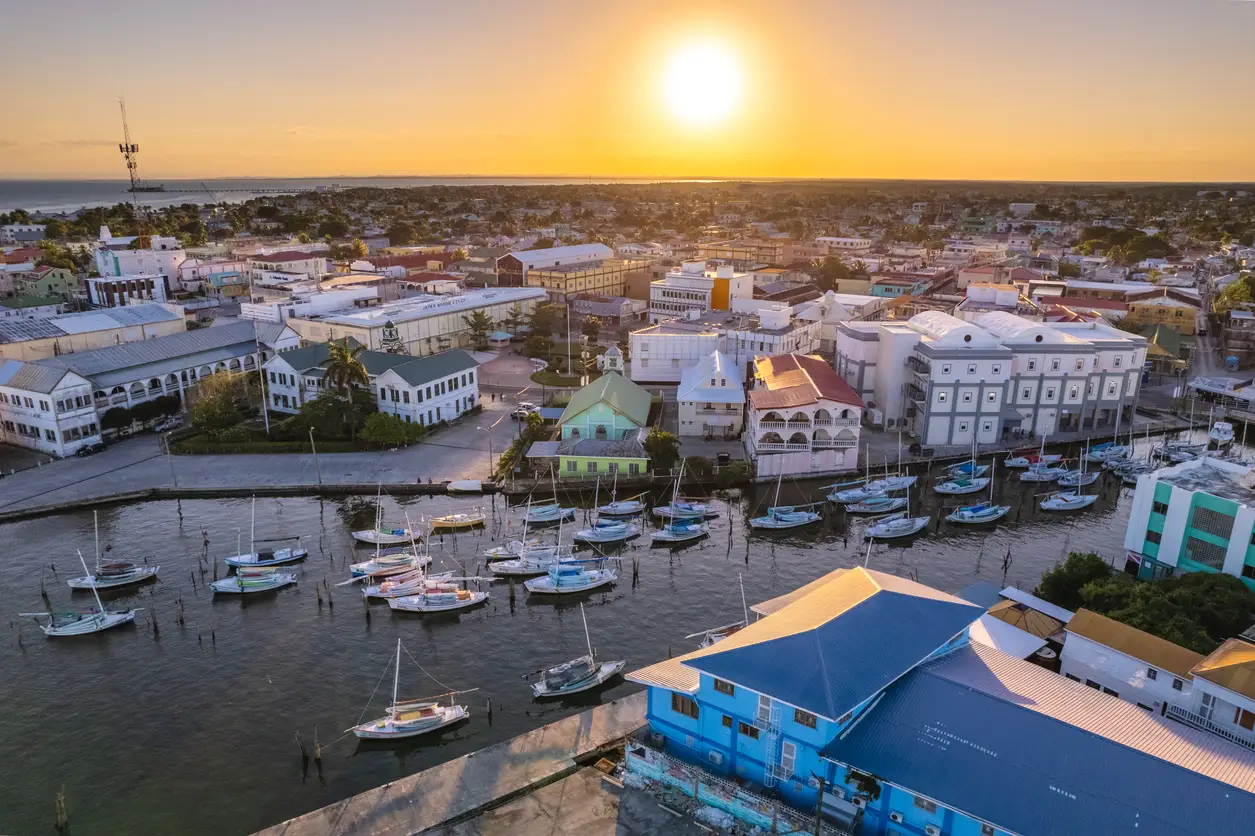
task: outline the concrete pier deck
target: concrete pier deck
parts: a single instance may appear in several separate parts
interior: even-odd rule
[[[404,778],[260,831],[258,836],[412,836],[438,826],[459,822],[512,800],[525,793],[571,775],[581,767],[578,762],[614,745],[618,741],[645,724],[646,692],[642,691]]]

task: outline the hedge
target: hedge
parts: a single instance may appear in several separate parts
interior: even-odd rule
[[[219,442],[204,440],[197,438],[170,444],[171,453],[183,455],[269,453],[311,453],[309,441],[257,441]],[[316,443],[316,450],[321,453],[360,452],[375,449],[373,445],[354,441],[326,441]]]

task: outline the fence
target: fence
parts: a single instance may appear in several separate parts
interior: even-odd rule
[[[1210,732],[1251,750],[1255,750],[1255,740],[1249,739],[1219,725],[1206,718],[1175,705],[1169,705],[1167,709],[1167,715],[1173,719],[1191,726]]]
[[[676,759],[638,740],[629,739],[626,749],[627,766],[631,772],[654,781],[674,787],[700,802],[724,811],[750,825],[772,833],[785,834],[816,834],[816,819],[780,801],[766,798],[695,766]],[[824,823],[821,831],[824,836],[853,836],[848,832]]]

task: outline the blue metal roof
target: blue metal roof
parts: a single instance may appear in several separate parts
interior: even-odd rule
[[[884,688],[942,646],[983,614],[982,608],[906,579],[858,568],[838,576],[775,613],[751,625],[683,663],[692,668],[834,720]]]
[[[1093,833],[1134,836],[1246,836],[1255,817],[1255,754],[1220,738],[1162,718],[996,650],[973,645],[918,668],[892,686],[870,712],[825,748],[821,754],[1010,831],[1045,836]]]

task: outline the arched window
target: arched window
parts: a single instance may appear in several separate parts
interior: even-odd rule
[[[604,425],[597,425],[595,432],[595,440],[606,440],[608,436],[606,428]]]
[[[572,426],[570,438],[577,439],[581,437],[580,433],[578,428]]]

